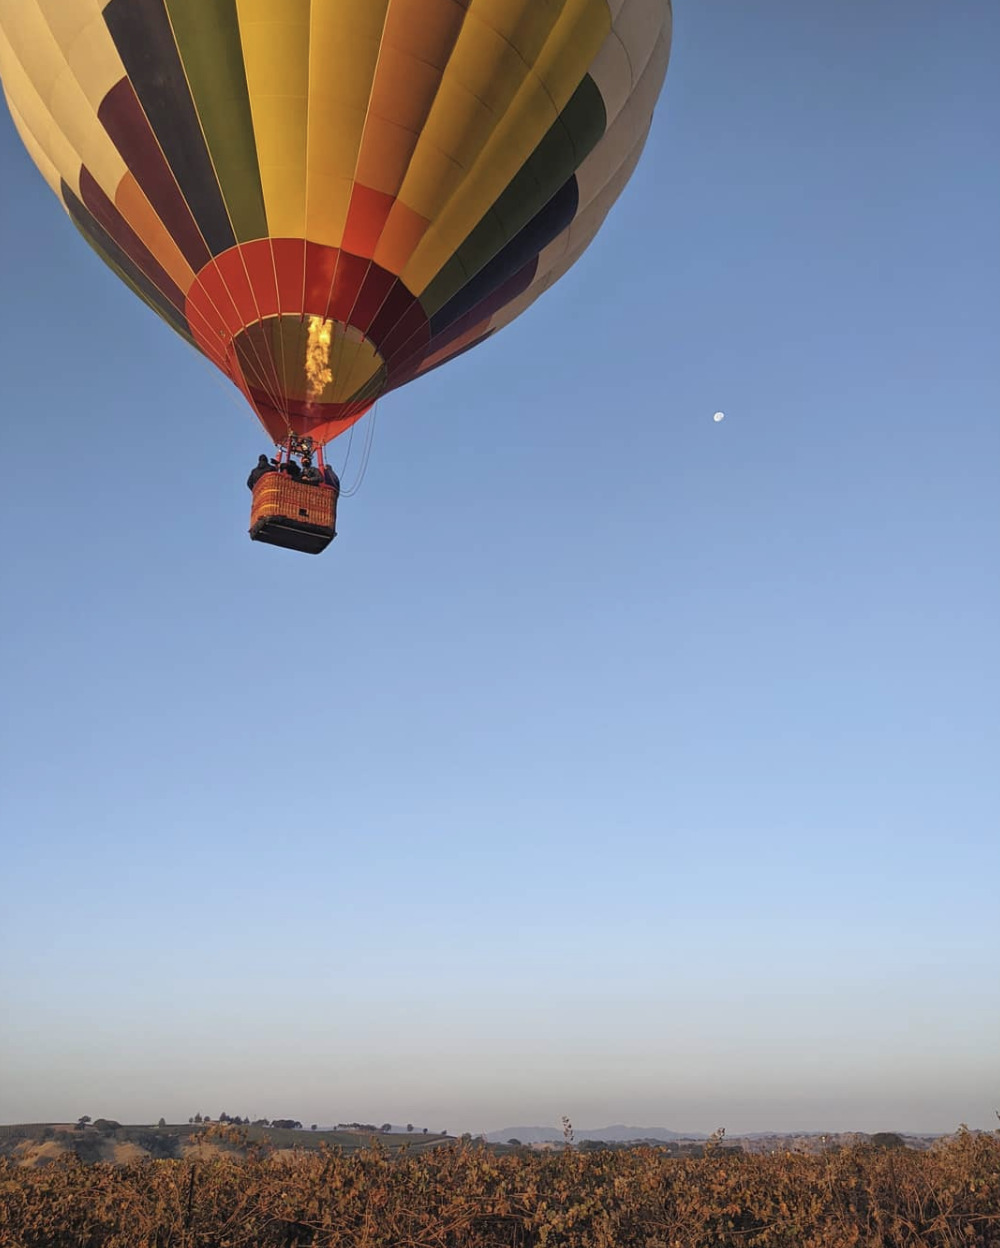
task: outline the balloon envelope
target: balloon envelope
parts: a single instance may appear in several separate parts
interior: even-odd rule
[[[378,397],[481,342],[515,318],[568,269],[588,246],[639,160],[667,67],[671,25],[670,0],[0,0],[0,76],[13,118],[26,147],[90,245],[139,296],[238,384],[275,442],[293,432],[327,442],[358,419]]]

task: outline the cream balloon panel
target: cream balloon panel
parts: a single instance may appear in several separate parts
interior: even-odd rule
[[[98,0],[0,0],[0,77],[27,130],[66,183],[78,192],[80,169],[86,165],[107,195],[113,197],[127,167],[98,120],[98,108],[110,89],[125,76],[125,69],[105,25]]]
[[[461,350],[497,333],[522,315],[564,276],[579,260],[589,248],[635,169],[642,154],[647,136],[644,132],[627,159],[616,171],[614,176],[577,219],[544,254],[545,270],[540,269],[538,275],[526,291],[506,305],[488,321],[476,326],[456,350],[452,346],[427,359],[421,373],[427,372],[445,363]]]
[[[85,169],[109,201],[113,202],[128,227],[143,240],[179,289],[188,290],[195,272],[180,253],[152,205],[130,175],[126,163],[99,119],[99,108],[112,89],[127,73],[106,25],[100,0],[0,0],[0,72],[13,118],[26,147],[51,188],[63,199],[63,183],[77,197],[82,196],[81,175]],[[127,276],[106,254],[104,258],[120,278]]]
[[[579,206],[571,224],[539,254],[536,273],[529,287],[501,309],[468,330],[458,342],[430,356],[423,371],[436,367],[478,340],[496,333],[526,311],[579,260],[596,236],[638,164],[647,139],[652,112],[663,84],[670,56],[670,24],[658,27],[652,45],[647,48],[641,43],[649,27],[633,20],[630,44],[628,89],[617,93],[622,103],[603,139],[576,172],[579,189]],[[628,19],[641,4],[641,0],[625,0],[623,15]],[[617,25],[612,35],[619,48],[624,48]]]
[[[624,105],[611,121],[603,139],[577,170],[576,176],[580,191],[580,203],[581,211],[601,192],[633,149],[637,135],[647,133],[654,106],[662,88],[667,70],[670,52],[670,41],[662,32],[649,53]],[[540,268],[544,268],[544,258],[540,263]]]
[[[59,197],[61,188],[61,175],[46,147],[35,135],[22,115],[5,90],[4,96],[16,130],[29,155],[54,193]]]

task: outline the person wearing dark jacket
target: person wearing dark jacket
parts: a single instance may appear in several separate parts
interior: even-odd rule
[[[291,480],[299,481],[301,477],[301,469],[296,461],[290,459],[281,465],[280,470],[286,473]]]
[[[252,470],[247,479],[247,488],[253,490],[258,480],[265,475],[276,471],[276,467],[266,454],[261,454],[258,459],[258,463]]]
[[[325,464],[323,472],[323,480],[325,484],[334,488],[339,496],[340,488],[340,481],[337,475],[329,464]]]
[[[319,485],[323,483],[323,477],[319,469],[310,463],[307,463],[304,467],[301,474],[301,479],[303,483],[311,485]]]

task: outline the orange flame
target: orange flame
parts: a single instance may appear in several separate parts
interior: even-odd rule
[[[308,383],[308,393],[310,401],[318,401],[333,379],[330,358],[333,335],[334,323],[313,315],[309,320],[309,328],[305,366]]]

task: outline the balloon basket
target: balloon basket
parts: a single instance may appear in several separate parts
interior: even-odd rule
[[[336,535],[336,518],[338,491],[330,486],[305,484],[294,481],[281,471],[264,474],[255,484],[249,533],[252,540],[312,554],[322,553]]]

